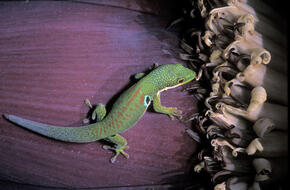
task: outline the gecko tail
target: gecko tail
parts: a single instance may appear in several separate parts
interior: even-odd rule
[[[14,115],[4,114],[4,118],[5,118],[11,122],[16,124],[22,127],[47,137],[62,141],[68,142],[83,143],[92,142],[98,140],[89,133],[89,129],[97,127],[97,125],[93,124],[85,126],[75,127],[64,127],[51,125],[37,122],[30,120],[25,119]]]

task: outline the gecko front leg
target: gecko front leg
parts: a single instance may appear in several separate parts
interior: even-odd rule
[[[166,107],[161,105],[160,95],[159,91],[156,96],[153,99],[153,107],[155,111],[160,113],[167,114],[173,121],[174,117],[174,116],[179,118],[180,120],[182,117],[181,115],[182,113],[183,112],[174,107]]]

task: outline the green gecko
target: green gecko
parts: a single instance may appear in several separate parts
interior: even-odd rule
[[[104,105],[98,104],[92,113],[91,119],[97,121],[93,123],[78,127],[63,127],[40,123],[18,117],[19,116],[4,114],[5,118],[10,121],[23,127],[50,138],[62,141],[77,143],[85,143],[97,141],[103,139],[112,143],[113,146],[104,145],[103,148],[113,150],[116,154],[110,159],[113,164],[120,153],[127,158],[130,156],[123,150],[128,148],[126,139],[119,134],[134,126],[138,120],[142,117],[151,102],[153,102],[153,109],[157,112],[169,115],[172,119],[176,116],[181,116],[181,112],[177,108],[169,107],[165,107],[161,105],[160,96],[160,92],[182,85],[189,82],[195,78],[196,74],[194,71],[184,67],[180,64],[166,64],[158,67],[153,70],[147,75],[140,73],[135,76],[141,79],[120,95],[120,96],[113,105],[111,110],[106,116],[106,110]],[[92,107],[88,100],[86,102],[92,109]]]

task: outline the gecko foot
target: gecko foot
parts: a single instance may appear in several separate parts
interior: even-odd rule
[[[168,108],[167,107],[168,114],[167,112],[168,116],[172,119],[170,120],[174,120],[174,117],[178,117],[176,118],[181,119],[182,117],[182,111],[177,109],[178,108],[172,107]]]
[[[84,101],[87,106],[91,109],[93,108],[93,107],[90,101],[88,100],[90,99],[85,99],[85,101]]]
[[[83,119],[82,123],[85,124],[89,124],[90,121],[89,118],[84,118],[86,119]]]
[[[129,148],[129,146],[126,146],[128,145],[118,148],[113,147],[111,146],[105,145],[104,144],[103,149],[107,150],[111,150],[115,152],[115,155],[111,158],[110,162],[111,160],[111,163],[113,163],[117,160],[116,159],[120,153],[128,159],[129,157],[129,156],[124,150]]]

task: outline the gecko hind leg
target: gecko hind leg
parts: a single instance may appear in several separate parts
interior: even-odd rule
[[[110,159],[111,163],[113,163],[117,160],[116,159],[120,153],[127,158],[129,158],[129,156],[124,150],[129,148],[127,145],[127,140],[123,137],[120,135],[116,134],[116,135],[109,137],[108,137],[103,140],[109,141],[109,142],[114,144],[114,146],[104,145],[103,144],[103,148],[107,150],[111,150],[115,152],[115,155]],[[91,118],[87,118],[87,120],[91,119],[93,120],[100,121],[104,119],[106,115],[106,109],[104,105],[102,104],[98,104],[94,109],[91,115]],[[89,107],[89,108],[93,109],[93,107],[89,100],[87,99],[86,98],[85,102]]]
[[[110,159],[111,163],[113,163],[117,160],[116,159],[120,153],[127,158],[129,158],[129,155],[123,150],[130,148],[127,145],[127,140],[123,137],[120,135],[116,134],[116,135],[109,137],[105,138],[105,140],[110,142],[114,144],[114,146],[104,145],[103,148],[107,150],[111,150],[115,152],[115,155]]]
[[[88,122],[89,124],[90,119],[94,121],[98,121],[96,122],[103,120],[106,115],[106,109],[104,105],[102,104],[97,104],[94,108],[88,99],[85,100],[86,106],[87,104],[89,108],[94,109],[91,114],[91,116],[90,117],[83,120],[83,123],[87,124]]]

